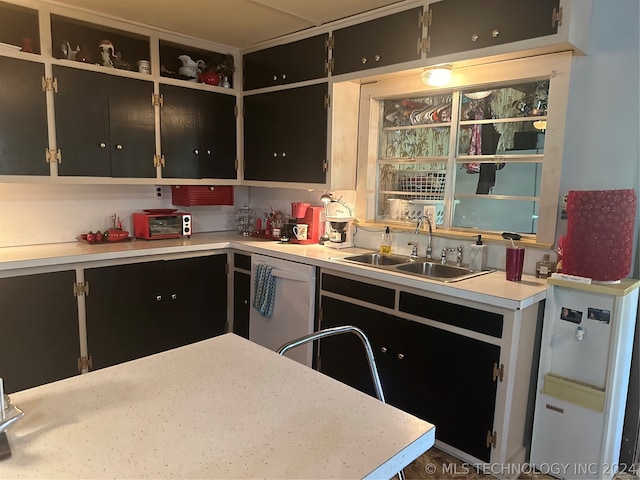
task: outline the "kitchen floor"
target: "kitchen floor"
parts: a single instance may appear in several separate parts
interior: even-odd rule
[[[485,474],[477,472],[471,465],[460,460],[434,447],[433,447],[404,469],[406,480],[418,480],[427,479],[431,480],[452,479],[463,480],[492,479],[497,478],[489,473]],[[520,475],[516,477],[520,480],[556,480],[553,476],[534,471],[530,466],[526,465],[521,469]],[[614,480],[635,480],[640,478],[640,476],[621,473],[614,475]],[[488,465],[491,469],[500,467],[495,465]],[[506,470],[504,473],[509,474]]]

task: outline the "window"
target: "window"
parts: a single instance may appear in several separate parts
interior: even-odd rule
[[[367,221],[413,225],[421,215],[432,215],[439,230],[493,234],[511,230],[542,243],[553,243],[559,190],[559,180],[571,54],[557,54],[458,69],[454,67],[454,85],[446,89],[429,88],[420,82],[418,73],[362,86],[360,131],[369,131],[372,138],[360,140],[358,172],[367,171],[366,185],[358,183],[357,212],[367,211]]]

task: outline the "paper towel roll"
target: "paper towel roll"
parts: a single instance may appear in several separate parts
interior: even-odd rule
[[[568,191],[567,212],[568,220],[567,233],[563,249],[562,269],[564,273],[591,278],[596,281],[616,281],[624,278],[630,273],[632,260],[632,251],[634,236],[634,225],[637,199],[634,189],[622,190]]]

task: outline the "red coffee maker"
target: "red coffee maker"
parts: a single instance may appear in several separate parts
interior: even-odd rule
[[[307,244],[317,244],[322,233],[323,226],[321,220],[321,215],[324,210],[324,206],[312,206],[308,203],[302,202],[292,202],[292,217],[296,219],[296,224],[303,224],[307,225],[307,235],[306,239],[299,239],[294,236],[290,239],[290,243]]]

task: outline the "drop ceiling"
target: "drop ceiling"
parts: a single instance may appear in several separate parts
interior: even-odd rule
[[[61,0],[54,3],[76,7],[184,34],[241,49],[278,37],[393,4],[406,3],[406,0]]]

